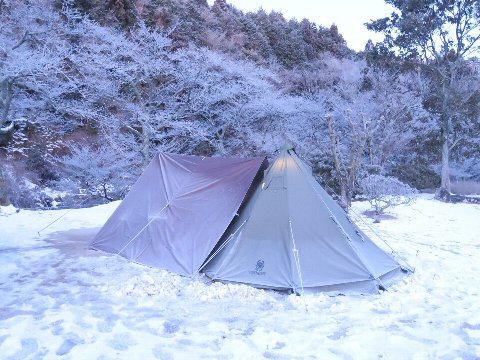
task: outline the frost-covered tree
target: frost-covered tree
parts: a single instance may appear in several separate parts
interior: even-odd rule
[[[125,194],[132,180],[131,174],[125,170],[132,164],[124,156],[107,145],[94,146],[86,145],[70,144],[69,148],[70,154],[59,159],[62,164],[68,177],[77,183],[78,187],[88,191],[88,195],[102,198],[109,201],[121,199]]]
[[[48,92],[53,82],[58,81],[62,71],[64,58],[68,50],[63,39],[60,14],[54,10],[52,2],[43,0],[33,3],[22,1],[10,1],[2,4],[0,14],[0,138],[11,134],[15,131],[17,123],[28,121],[33,123],[36,119],[39,107],[44,106],[49,96]],[[38,102],[41,95],[43,101]]]
[[[389,172],[398,160],[399,156],[409,152],[413,156],[410,146],[411,142],[418,138],[425,137],[431,127],[431,118],[422,105],[422,80],[416,73],[403,73],[370,66],[362,68],[363,77],[360,92],[365,92],[371,94],[372,110],[372,115],[376,124],[367,134],[365,147],[367,171],[371,173],[384,174]]]
[[[341,203],[345,207],[349,206],[356,187],[356,181],[361,170],[378,173],[384,172],[386,165],[393,155],[405,148],[412,136],[409,124],[420,105],[404,88],[401,79],[395,77],[388,73],[366,67],[363,62],[353,62],[347,63],[343,60],[343,65],[332,85],[318,92],[318,100],[323,102],[326,113],[324,119],[329,140],[330,153],[333,161],[334,173],[339,183]]]
[[[101,26],[86,18],[75,19],[76,14],[72,12],[76,42],[73,48],[73,53],[69,59],[71,63],[71,73],[75,83],[72,100],[63,104],[65,112],[73,113],[76,117],[94,120],[100,132],[111,146],[130,159],[138,159],[136,163],[144,166],[148,163],[155,148],[174,151],[179,149],[169,149],[166,138],[170,129],[168,112],[172,97],[168,86],[173,80],[168,49],[171,40],[141,23],[127,34],[114,29]]]
[[[233,152],[237,152],[248,145],[248,139],[243,135],[252,130],[252,121],[260,115],[251,112],[257,105],[259,109],[265,106],[258,101],[274,91],[267,79],[273,76],[270,72],[257,67],[250,63],[242,61],[233,61],[205,49],[188,49],[176,53],[174,57],[176,64],[176,112],[173,120],[185,136],[190,137],[191,150],[199,146],[206,146],[210,152],[224,155]]]
[[[363,194],[370,203],[377,215],[382,214],[387,208],[396,206],[402,204],[409,204],[413,199],[417,191],[406,184],[393,177],[378,175],[370,175],[360,180],[360,188]]]
[[[245,146],[246,135],[252,120],[244,116],[244,109],[273,89],[270,79],[274,75],[248,62],[232,60],[210,50],[193,47],[174,51],[171,47],[171,41],[164,35],[142,24],[133,28],[126,34],[99,25],[72,12],[76,42],[69,60],[71,64],[71,75],[74,80],[70,82],[72,98],[62,105],[64,113],[74,114],[78,118],[93,119],[99,131],[111,147],[122,153],[139,166],[145,166],[155,152],[162,151],[227,155]]]
[[[480,41],[480,5],[478,0],[428,0],[424,1],[408,0],[385,0],[397,10],[391,16],[368,23],[368,29],[385,33],[385,41],[376,48],[381,52],[393,54],[395,52],[404,59],[420,66],[429,85],[424,96],[426,109],[435,117],[437,129],[441,139],[441,188],[450,192],[450,181],[449,164],[452,150],[461,145],[468,134],[470,129],[478,119],[480,100],[480,84],[477,71],[471,62],[477,60],[469,59],[477,54]]]

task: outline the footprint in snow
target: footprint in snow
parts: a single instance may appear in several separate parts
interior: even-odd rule
[[[59,320],[52,323],[51,324],[51,333],[56,336],[61,335],[63,332],[63,325],[62,327],[63,320]]]
[[[172,353],[169,352],[163,349],[164,348],[160,345],[155,346],[152,351],[156,359],[167,360],[173,360],[174,358],[172,354]]]
[[[105,333],[110,333],[113,329],[117,320],[119,319],[119,316],[112,314],[107,314],[104,318],[97,323],[97,327],[98,331]]]
[[[77,335],[73,333],[70,333],[66,334],[66,337],[61,345],[56,352],[56,355],[61,356],[69,353],[73,347],[84,343],[83,339],[82,339]]]
[[[333,334],[329,335],[328,336],[329,339],[334,340],[338,340],[344,337],[347,333],[347,329],[340,329],[336,331]]]
[[[130,337],[129,333],[124,333],[120,334],[116,334],[109,342],[108,340],[108,345],[112,348],[118,351],[123,351],[128,349],[130,345],[134,345],[137,343]]]
[[[173,334],[179,331],[180,327],[180,321],[178,320],[166,320],[163,325],[163,329],[165,334]]]
[[[29,356],[34,353],[38,350],[38,344],[36,340],[31,338],[26,338],[28,339],[22,339],[21,342],[21,349],[11,357],[10,356],[9,360],[19,360],[27,358]]]

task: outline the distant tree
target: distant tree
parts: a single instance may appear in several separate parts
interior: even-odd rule
[[[363,75],[360,86],[360,92],[368,93],[372,96],[371,101],[376,105],[372,108],[374,117],[377,124],[368,134],[365,146],[366,166],[368,172],[378,174],[384,174],[391,171],[399,156],[405,153],[405,150],[410,149],[411,142],[418,138],[425,137],[430,130],[430,116],[422,106],[420,79],[415,73],[404,73],[366,65],[362,70]],[[415,155],[411,150],[410,157]]]
[[[404,60],[414,63],[418,63],[429,83],[426,94],[424,95],[425,107],[437,120],[437,126],[441,139],[441,188],[450,192],[450,184],[449,163],[452,150],[461,144],[474,122],[478,121],[480,98],[480,85],[477,66],[472,64],[473,60],[468,60],[478,49],[480,38],[480,4],[478,0],[428,0],[424,1],[408,0],[386,0],[397,10],[389,17],[373,21],[366,25],[371,30],[382,32],[385,36],[385,41],[378,47],[385,53],[393,55],[396,51]]]
[[[314,98],[323,104],[323,119],[314,126],[325,129],[318,134],[329,139],[329,151],[332,159],[333,173],[339,183],[341,204],[345,207],[350,206],[351,200],[357,187],[357,182],[360,172],[382,174],[386,172],[387,166],[394,156],[404,150],[413,136],[411,128],[413,120],[421,116],[421,102],[413,96],[407,89],[411,80],[405,76],[400,77],[387,71],[367,67],[364,62],[330,59],[327,65],[331,75],[320,80],[322,84]]]
[[[265,34],[261,29],[258,23],[256,23],[255,19],[250,12],[240,19],[241,23],[241,30],[245,33],[246,37],[243,49],[243,52],[247,59],[252,60],[258,63],[268,63],[271,59],[273,55],[273,51]]]
[[[333,117],[329,115],[326,119],[328,127],[331,147],[331,152],[336,176],[340,184],[340,204],[345,208],[350,206],[353,195],[356,185],[357,176],[362,164],[363,157],[363,153],[367,139],[367,132],[369,132],[370,118],[361,116],[359,123],[354,119],[347,115],[347,120],[349,125],[348,129],[338,130]],[[341,131],[344,135],[348,131],[348,138],[341,141],[339,135]]]

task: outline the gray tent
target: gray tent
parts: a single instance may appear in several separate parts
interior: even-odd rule
[[[92,248],[119,254],[133,261],[175,272],[182,275],[192,275],[202,271],[215,280],[250,284],[257,287],[301,291],[316,290],[342,292],[375,292],[386,286],[403,271],[400,265],[391,257],[380,249],[347,218],[346,214],[317,183],[311,174],[311,170],[290,150],[284,150],[261,177],[265,159],[212,158],[166,154],[159,154],[150,164],[126,197],[91,243]]]
[[[159,154],[152,161],[119,206],[93,240],[90,248],[118,254],[136,262],[172,271],[182,275],[191,275],[196,274],[234,217],[265,159],[261,157],[251,159],[229,158],[214,158],[166,154]]]
[[[378,288],[386,288],[392,280],[402,273],[402,268],[394,259],[379,248],[351,222],[342,208],[324,191],[311,174],[311,169],[299,159],[292,150],[284,150],[265,173],[263,181],[224,235],[211,259],[202,269],[211,279],[223,281],[245,283],[264,288],[291,289],[298,292],[312,290],[343,292],[378,292]]]

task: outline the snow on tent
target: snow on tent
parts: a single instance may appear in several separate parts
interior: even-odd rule
[[[214,158],[166,154],[159,154],[148,166],[122,202],[93,240],[90,248],[118,254],[138,263],[169,270],[182,275],[191,275],[196,274],[234,217],[254,179],[266,158],[260,157],[251,159],[231,158]]]
[[[214,280],[244,283],[264,288],[283,289],[290,289],[296,292],[305,291],[323,291],[372,293],[386,287],[405,270],[392,257],[379,248],[351,222],[344,211],[321,187],[311,174],[311,169],[298,158],[293,150],[284,150],[267,170],[263,180],[224,235],[212,258],[201,270]]]

